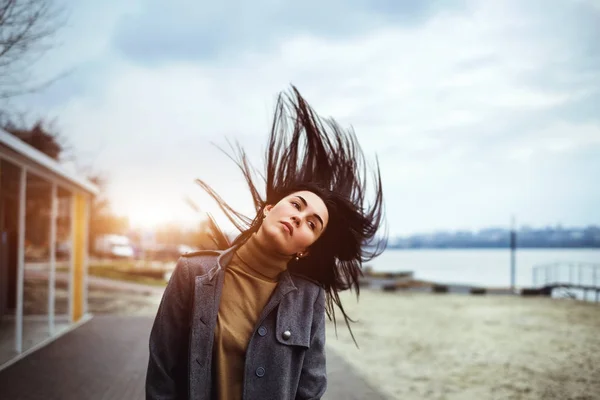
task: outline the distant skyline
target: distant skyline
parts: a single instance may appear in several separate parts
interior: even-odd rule
[[[521,225],[516,224],[515,231],[539,230],[548,229],[559,229],[567,230],[574,229],[578,230],[583,229],[592,228],[600,230],[600,225],[589,224],[580,226],[567,226],[560,224],[550,224],[538,226],[533,226],[525,224]],[[502,230],[511,231],[510,223],[504,226],[485,226],[469,230],[463,230],[466,232],[478,232],[490,230]],[[449,228],[445,229],[441,229],[432,231],[413,232],[408,234],[409,235],[432,234],[449,233],[456,233],[461,232],[461,229],[456,229]]]
[[[91,167],[109,178],[108,194],[115,212],[129,216],[133,224],[149,226],[170,220],[191,225],[199,218],[182,200],[188,196],[218,217],[216,206],[192,181],[199,176],[212,184],[221,195],[242,211],[251,212],[251,203],[239,171],[210,142],[226,148],[228,139],[241,141],[256,164],[260,165],[277,93],[294,83],[319,114],[336,118],[343,126],[353,126],[366,154],[380,161],[390,235],[443,230],[476,230],[491,226],[509,227],[511,215],[516,215],[518,225],[600,225],[600,57],[600,3],[594,0],[502,1],[469,0],[402,2],[382,1],[275,3],[206,2],[108,1],[95,3],[63,0],[69,12],[69,24],[56,37],[61,46],[49,52],[37,68],[41,77],[72,71],[46,90],[11,101],[13,109],[54,120],[57,130],[68,142],[79,167]]]

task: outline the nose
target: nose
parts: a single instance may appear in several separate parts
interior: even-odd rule
[[[296,227],[298,227],[300,223],[300,219],[296,216],[292,216],[291,218],[293,223]]]

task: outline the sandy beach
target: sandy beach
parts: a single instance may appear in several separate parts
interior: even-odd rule
[[[337,339],[333,323],[328,323],[327,347],[347,360],[371,385],[393,399],[561,399],[600,399],[600,305],[564,299],[526,298],[515,296],[479,296],[362,290],[358,305],[352,294],[346,293],[342,296],[346,309],[357,322],[352,327],[361,349],[356,348],[343,322],[339,323]],[[89,311],[95,314],[154,315],[161,296],[89,289]],[[44,312],[36,309],[46,298],[44,282],[30,281],[26,293],[26,313]],[[65,289],[57,289],[57,297],[63,297]]]
[[[352,326],[360,348],[356,348],[345,326],[338,325],[337,339],[332,324],[328,326],[328,347],[340,354],[372,384],[392,398],[405,399],[600,399],[600,305],[573,301],[565,299],[525,298],[514,296],[477,296],[396,292],[392,293],[367,290],[361,292],[359,304],[351,295],[343,295],[347,310],[358,321]]]

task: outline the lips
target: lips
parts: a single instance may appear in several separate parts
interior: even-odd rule
[[[284,221],[280,222],[285,226],[290,236],[293,234],[293,230],[294,230],[293,226],[289,223]]]

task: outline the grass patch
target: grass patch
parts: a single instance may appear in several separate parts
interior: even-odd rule
[[[146,276],[141,271],[137,272],[133,268],[111,267],[104,265],[90,265],[87,273],[91,276],[97,276],[101,278],[105,278],[148,285],[162,287],[167,286],[167,282],[162,278]],[[69,268],[57,268],[56,271],[69,272]]]
[[[164,274],[163,269],[157,269],[137,267],[130,262],[124,261],[114,261],[116,262],[97,264],[90,264],[88,271],[89,275],[105,278],[130,282],[161,287],[165,287],[167,283],[163,278]],[[69,267],[62,266],[57,268],[57,271],[64,272],[69,272]]]
[[[112,269],[105,266],[89,266],[89,275],[118,280],[161,287],[165,287],[167,283],[164,279],[159,279],[137,274],[129,270]]]

